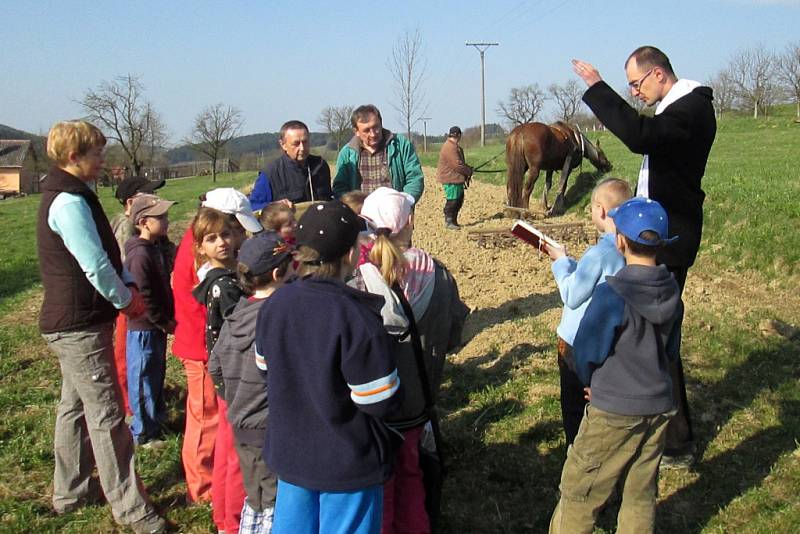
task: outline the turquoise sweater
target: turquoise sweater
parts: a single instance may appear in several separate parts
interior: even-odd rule
[[[411,194],[418,203],[424,190],[424,179],[419,160],[413,145],[406,137],[396,134],[390,134],[389,130],[384,130],[384,138],[390,137],[386,144],[387,159],[392,182],[392,187],[396,190]],[[360,189],[361,183],[361,177],[358,168],[360,145],[358,138],[354,136],[349,143],[342,148],[337,159],[337,172],[333,182],[333,193],[337,198],[347,192]]]

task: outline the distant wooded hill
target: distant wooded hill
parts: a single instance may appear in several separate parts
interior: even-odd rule
[[[238,159],[245,154],[255,154],[268,153],[279,148],[277,133],[261,133],[237,137],[231,140],[225,147],[229,158]],[[205,158],[188,145],[183,145],[166,151],[166,156],[170,163],[177,163]],[[327,143],[328,135],[324,133],[311,132],[311,145],[315,147],[319,146],[323,146]]]

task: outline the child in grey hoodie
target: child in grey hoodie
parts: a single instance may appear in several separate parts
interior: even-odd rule
[[[664,266],[657,266],[655,259],[658,248],[678,238],[668,238],[667,212],[655,201],[637,196],[609,212],[617,227],[616,246],[626,259],[626,266],[597,287],[575,337],[574,350],[576,373],[588,388],[590,402],[573,445],[568,450],[560,485],[561,497],[550,522],[550,533],[592,533],[597,515],[619,482],[623,489],[617,532],[645,533],[654,531],[656,495],[656,478],[665,443],[667,423],[675,411],[668,365],[671,345],[677,340],[673,327],[682,307],[678,285]]]
[[[291,272],[291,249],[275,231],[264,231],[245,241],[239,252],[238,267],[239,280],[249,297],[243,297],[226,319],[209,359],[209,372],[225,385],[219,391],[228,406],[227,416],[233,430],[235,447],[247,496],[242,510],[239,533],[268,534],[271,530],[276,494],[277,478],[266,465],[261,454],[267,422],[268,408],[265,368],[257,363],[254,348],[256,325],[259,311],[266,300]]]

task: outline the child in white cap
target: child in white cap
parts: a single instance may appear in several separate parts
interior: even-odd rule
[[[429,532],[431,519],[426,512],[423,479],[419,464],[419,445],[426,422],[436,418],[434,404],[441,378],[446,353],[460,344],[461,332],[468,310],[459,297],[457,284],[445,267],[424,251],[412,246],[414,197],[382,186],[364,199],[361,216],[368,220],[374,231],[374,241],[368,254],[369,263],[359,266],[357,275],[371,291],[369,280],[377,271],[389,287],[395,288],[397,296],[406,301],[419,336],[425,369],[418,368],[411,335],[395,345],[399,374],[406,394],[399,414],[386,419],[388,424],[404,434],[404,443],[396,455],[394,476],[384,485],[384,511],[382,532]],[[428,382],[427,396],[423,386],[424,382]]]

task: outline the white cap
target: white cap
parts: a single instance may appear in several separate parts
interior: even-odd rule
[[[229,214],[234,214],[241,225],[248,231],[252,233],[256,233],[262,231],[263,227],[253,213],[250,202],[244,194],[233,188],[220,188],[209,191],[206,195],[206,199],[202,203],[202,207],[208,207]]]
[[[377,229],[388,228],[393,236],[401,231],[408,223],[415,201],[412,195],[386,187],[380,187],[366,197],[361,210],[361,216],[368,220]]]

